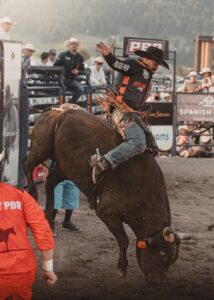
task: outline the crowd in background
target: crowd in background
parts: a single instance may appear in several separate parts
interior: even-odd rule
[[[73,92],[72,102],[76,103],[79,98],[84,94],[84,90],[80,83],[77,79],[78,75],[83,74],[85,68],[84,63],[84,59],[79,52],[79,48],[82,42],[77,39],[72,37],[64,43],[65,48],[64,52],[59,53],[54,49],[50,49],[40,54],[40,60],[36,65],[45,66],[63,66],[65,70],[65,76],[64,83],[67,89]],[[213,139],[212,140],[213,129],[206,125],[196,123],[190,125],[186,124],[182,125],[177,128],[177,154],[183,157],[190,157],[200,155],[210,151],[210,147],[203,146],[203,144],[211,144]],[[211,69],[208,67],[204,67],[199,74],[193,70],[187,76],[183,78],[182,84],[177,88],[177,92],[190,93],[214,93],[214,78]],[[89,67],[90,72],[89,83],[93,86],[101,87],[109,84],[106,74],[105,63],[102,57],[97,57],[93,59],[92,63]],[[146,102],[172,102],[172,82],[171,83],[171,87],[164,89],[153,88],[149,94]],[[28,43],[23,46],[22,64],[26,74],[28,69],[32,63],[31,60],[32,55],[37,51],[32,43]],[[14,24],[10,17],[1,18],[0,39],[10,40],[9,33]],[[191,146],[193,145],[201,145],[199,146]]]

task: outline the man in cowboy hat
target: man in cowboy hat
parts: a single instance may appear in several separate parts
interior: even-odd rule
[[[53,66],[56,59],[56,57],[57,53],[55,49],[50,49],[48,53],[49,53],[47,66]]]
[[[10,40],[10,38],[9,33],[12,28],[13,24],[16,24],[14,23],[13,23],[10,17],[6,16],[7,17],[3,17],[0,21],[0,41],[1,39],[6,40]]]
[[[89,69],[91,70],[90,77],[90,84],[93,86],[102,86],[107,84],[107,83],[104,70],[103,70],[102,66],[104,62],[103,58],[102,57],[98,57],[94,59],[94,64],[96,64]]]
[[[84,89],[82,85],[75,79],[79,75],[84,74],[84,60],[81,54],[77,52],[81,44],[79,40],[76,38],[71,38],[65,42],[65,46],[67,49],[67,51],[60,53],[56,60],[54,64],[54,66],[63,66],[64,68],[64,77],[65,75],[64,83],[66,87],[74,93],[72,98],[71,101],[72,103],[76,103],[80,96],[84,94]]]
[[[214,78],[212,76],[212,72],[210,68],[206,67],[199,73],[203,76],[202,83],[202,89],[200,89],[204,92],[212,92],[213,94],[214,90]]]
[[[151,149],[153,153],[157,154],[157,146],[152,135],[143,122],[138,112],[141,112],[149,90],[152,76],[160,65],[165,68],[169,69],[168,63],[164,61],[162,50],[152,46],[148,47],[146,51],[136,50],[137,59],[119,60],[111,53],[111,47],[109,47],[102,42],[98,42],[97,47],[98,51],[101,53],[110,67],[121,74],[119,85],[119,90],[116,99],[118,106],[113,112],[112,115],[113,122],[123,137],[124,142],[103,156],[98,161],[96,154],[91,157],[91,161],[93,168],[93,179],[95,183],[103,170],[110,168],[115,168],[121,163],[136,155],[143,153],[147,148]]]
[[[22,63],[22,69],[24,74],[24,78],[25,78],[29,67],[30,67],[31,63],[31,57],[36,50],[35,49],[33,44],[31,43],[27,43],[23,46]]]
[[[201,81],[197,80],[197,76],[198,76],[197,72],[193,71],[192,70],[189,74],[189,79],[185,80],[182,86],[179,90],[180,92],[187,93],[196,93],[201,91],[202,90],[202,86]]]

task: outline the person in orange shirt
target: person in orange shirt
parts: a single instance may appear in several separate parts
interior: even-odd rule
[[[51,230],[42,210],[37,203],[26,191],[18,189],[10,185],[0,182],[0,300],[10,297],[9,299],[18,300],[22,299],[29,300],[32,296],[32,285],[35,280],[36,270],[36,257],[31,244],[28,238],[27,232],[27,228],[30,228],[36,243],[41,253],[42,259],[42,275],[45,282],[49,285],[53,285],[57,279],[56,275],[53,270],[53,256],[54,242]]]

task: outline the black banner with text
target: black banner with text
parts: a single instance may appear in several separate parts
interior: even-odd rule
[[[146,111],[150,111],[149,115],[148,116],[148,120],[151,125],[172,125],[173,123],[173,110],[172,103],[167,103],[161,102],[163,103],[153,102],[155,103],[146,102],[144,105],[143,110]]]

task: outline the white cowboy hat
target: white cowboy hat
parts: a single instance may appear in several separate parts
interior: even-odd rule
[[[24,49],[31,50],[29,51],[35,52],[36,51],[33,44],[32,43],[28,43],[24,45],[23,48]]]
[[[13,24],[17,24],[15,23],[14,23],[10,17],[6,16],[4,17],[0,20],[0,23],[6,23]]]
[[[79,47],[81,44],[81,42],[76,38],[70,38],[70,39],[65,41],[64,46],[65,44],[65,48],[69,48],[67,47],[71,44],[77,44]]]
[[[193,71],[192,70],[189,74],[190,77],[197,77],[197,72]]]
[[[98,57],[94,59],[94,62],[102,63],[103,64],[104,63],[104,59],[102,57]]]
[[[203,68],[201,72],[200,73],[200,74],[211,73],[212,72],[210,68],[206,67],[204,68]]]
[[[181,125],[178,127],[179,131],[182,129],[188,131],[189,129],[187,125]]]

